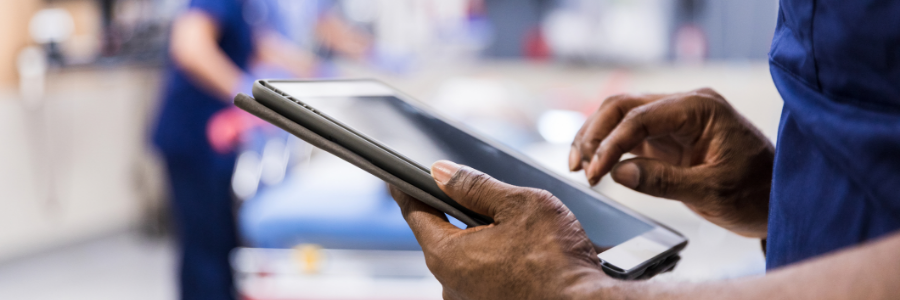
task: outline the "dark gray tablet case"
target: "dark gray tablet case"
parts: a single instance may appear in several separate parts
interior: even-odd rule
[[[477,222],[456,209],[426,192],[406,182],[378,167],[364,158],[288,119],[256,101],[253,97],[243,94],[238,94],[233,101],[236,106],[286,131],[316,147],[326,151],[360,168],[381,179],[387,183],[393,185],[411,196],[441,211],[449,213],[464,223],[469,224],[477,224]]]

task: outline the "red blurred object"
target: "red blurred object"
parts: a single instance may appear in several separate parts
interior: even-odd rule
[[[259,126],[265,126],[267,123],[248,113],[236,107],[230,107],[217,112],[210,120],[207,125],[207,137],[210,144],[215,151],[219,153],[228,153],[234,151],[235,147],[239,144],[244,133],[253,128]]]
[[[552,54],[552,53],[550,48],[545,39],[540,27],[535,27],[527,32],[524,43],[524,56],[532,60],[543,61],[550,59]]]
[[[701,27],[694,24],[686,24],[677,29],[675,34],[674,41],[675,54],[676,60],[691,63],[698,63],[702,62],[706,59],[708,52],[708,43],[706,34]]]

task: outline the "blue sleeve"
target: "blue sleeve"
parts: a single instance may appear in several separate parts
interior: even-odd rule
[[[234,16],[241,16],[242,4],[236,0],[191,0],[189,7],[190,10],[197,10],[202,11],[210,15],[216,22],[219,27],[222,28],[223,24],[227,24],[235,21],[233,20]]]

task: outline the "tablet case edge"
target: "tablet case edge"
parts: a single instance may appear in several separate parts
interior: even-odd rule
[[[414,198],[444,212],[458,212],[456,209],[433,196],[378,167],[362,157],[331,141],[291,121],[258,102],[251,96],[241,93],[234,98],[234,105],[241,109],[288,132],[312,145],[336,156],[350,163],[392,185]],[[465,224],[478,224],[474,220],[459,212],[457,218]]]

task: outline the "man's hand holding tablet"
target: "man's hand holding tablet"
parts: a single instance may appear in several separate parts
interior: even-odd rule
[[[460,229],[448,222],[445,214],[419,201],[392,187],[391,192],[424,251],[428,267],[444,287],[444,299],[547,299],[572,298],[574,294],[607,280],[612,284],[612,279],[602,272],[597,254],[580,223],[566,206],[550,193],[543,190],[513,186],[497,180],[479,171],[447,161],[438,161],[432,167],[432,174],[439,187],[457,202],[479,213],[493,218],[495,222],[489,225]]]

